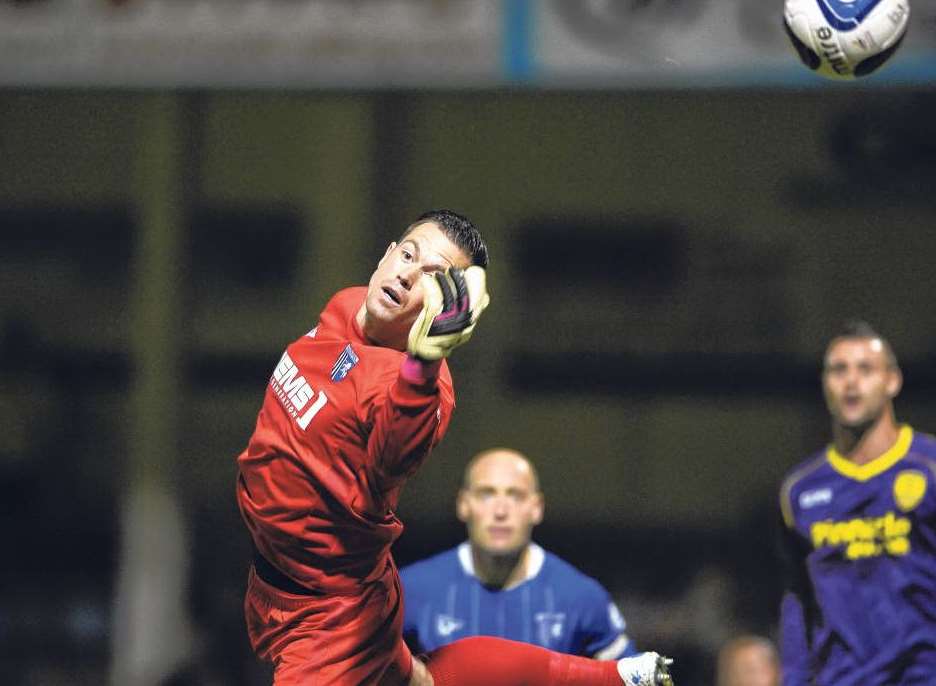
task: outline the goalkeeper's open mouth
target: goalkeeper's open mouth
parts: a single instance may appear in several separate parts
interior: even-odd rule
[[[399,293],[388,287],[385,286],[381,288],[386,297],[393,305],[398,306],[402,306],[402,300]]]

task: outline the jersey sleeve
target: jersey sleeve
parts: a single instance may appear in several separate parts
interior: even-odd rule
[[[576,654],[602,660],[616,660],[622,657],[634,655],[638,652],[632,641],[626,632],[626,621],[606,589],[592,579],[587,592],[583,600],[583,607],[580,625],[577,630],[579,634],[576,649]]]
[[[811,683],[811,665],[807,624],[807,612],[810,605],[810,585],[805,566],[805,554],[802,543],[796,538],[795,533],[790,527],[793,523],[788,520],[781,525],[780,553],[783,562],[784,582],[784,590],[780,611],[780,648],[783,679],[783,686],[806,686]]]
[[[415,472],[434,446],[443,438],[448,426],[455,401],[448,372],[419,385],[407,380],[397,370],[392,374],[386,374],[376,381],[370,402],[366,404],[369,430],[367,450],[369,460],[381,477],[385,489],[399,485]]]

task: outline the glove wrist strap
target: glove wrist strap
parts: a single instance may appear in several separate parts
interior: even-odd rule
[[[437,378],[443,360],[425,361],[408,354],[401,365],[400,372],[400,376],[413,385],[421,386],[433,381]]]

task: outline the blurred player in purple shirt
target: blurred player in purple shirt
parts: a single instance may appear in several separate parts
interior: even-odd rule
[[[902,375],[890,344],[863,321],[848,325],[827,347],[821,379],[832,422],[833,443],[790,472],[779,494],[784,522],[784,549],[789,562],[789,584],[781,606],[783,686],[900,686],[936,684],[936,439],[897,423],[892,402],[901,389]]]

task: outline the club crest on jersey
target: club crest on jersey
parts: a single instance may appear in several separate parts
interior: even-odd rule
[[[895,479],[893,489],[894,495],[894,499],[899,509],[904,512],[908,512],[914,509],[921,501],[925,494],[927,486],[927,481],[924,474],[915,470],[906,470],[899,473]]]
[[[561,613],[540,612],[533,615],[538,627],[538,632],[540,645],[547,646],[552,642],[562,637],[565,614]]]
[[[344,349],[337,359],[331,371],[331,380],[337,382],[343,380],[354,366],[358,363],[359,359],[349,343]]]
[[[436,628],[437,634],[441,637],[447,637],[459,630],[464,626],[464,621],[458,619],[446,614],[439,614],[436,618]]]

